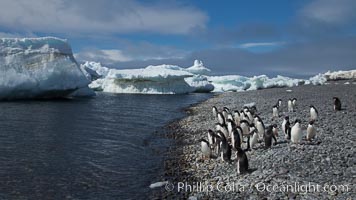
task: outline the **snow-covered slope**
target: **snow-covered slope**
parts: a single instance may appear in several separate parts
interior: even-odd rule
[[[47,98],[67,96],[78,89],[86,88],[89,82],[86,78],[73,57],[71,48],[65,40],[51,37],[45,37],[43,38],[32,38],[16,39],[12,38],[8,39],[0,39],[0,99],[36,98],[41,97]]]

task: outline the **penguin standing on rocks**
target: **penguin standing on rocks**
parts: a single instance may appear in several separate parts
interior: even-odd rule
[[[236,125],[239,126],[240,126],[241,115],[239,111],[237,110],[235,110],[234,113],[234,120]]]
[[[230,112],[229,108],[225,107],[223,107],[223,111],[222,112],[225,119],[226,121],[228,119],[228,115],[232,113]]]
[[[294,107],[291,99],[289,99],[288,102],[288,112],[293,112],[294,111]]]
[[[314,121],[313,120],[309,122],[307,129],[307,134],[306,138],[309,142],[310,141],[315,138],[316,134],[316,129],[314,125]]]
[[[232,132],[231,138],[231,142],[233,149],[241,148],[242,139],[240,134],[237,129],[234,129]]]
[[[273,125],[270,125],[267,129],[267,130],[264,135],[265,149],[266,147],[266,149],[271,147],[272,145],[272,138],[275,142],[274,145],[277,144],[277,140],[273,133]]]
[[[257,129],[255,129],[251,131],[250,134],[251,139],[250,140],[250,148],[254,148],[258,141],[258,136],[259,138],[258,134]]]
[[[220,138],[220,142],[219,146],[220,146],[221,157],[222,161],[226,161],[226,162],[231,160],[231,146],[229,145],[227,140],[222,132],[218,132],[218,134]]]
[[[243,134],[244,135],[248,135],[249,133],[249,129],[250,125],[248,121],[246,120],[241,120],[240,122],[240,126],[242,130]]]
[[[281,126],[282,127],[282,131],[285,135],[285,138],[287,138],[287,133],[286,128],[287,122],[290,126],[289,120],[289,116],[285,116]]]
[[[264,135],[265,131],[265,126],[261,118],[259,117],[257,117],[256,128],[259,136],[261,139]]]
[[[318,116],[318,112],[316,108],[312,105],[310,107],[310,119],[314,121],[317,120]]]
[[[211,151],[210,146],[208,141],[204,139],[202,139],[200,140],[201,144],[202,157],[203,159],[210,158],[211,154]]]
[[[218,112],[218,111],[216,107],[214,105],[212,108],[213,115],[216,120]]]
[[[273,124],[272,127],[273,125],[272,131],[275,137],[278,137],[278,128],[277,124]]]
[[[225,119],[222,113],[220,112],[219,111],[217,115],[218,117],[218,121],[221,125],[225,125]]]
[[[227,129],[230,137],[233,131],[236,127],[235,122],[233,120],[229,119],[227,121]]]
[[[242,150],[241,148],[237,148],[236,156],[237,164],[237,174],[245,173],[248,172],[248,167],[249,167],[248,163],[248,159],[246,154],[245,151],[247,150]]]
[[[292,102],[294,108],[294,110],[297,104],[297,100],[298,99],[294,98],[293,97]]]
[[[278,105],[274,105],[272,109],[273,119],[274,119],[279,117]]]
[[[340,111],[341,109],[341,102],[339,98],[337,97],[333,97],[334,105],[334,111]]]
[[[279,108],[282,108],[282,99],[278,99],[277,104]]]
[[[296,118],[295,123],[291,129],[291,142],[294,143],[298,144],[300,143],[302,139],[302,135],[301,122],[298,118],[297,120]]]
[[[216,135],[210,128],[208,131],[208,141],[212,149],[213,148],[214,148],[216,141]]]

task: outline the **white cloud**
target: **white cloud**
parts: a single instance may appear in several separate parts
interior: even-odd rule
[[[279,46],[285,44],[282,42],[262,42],[258,43],[245,43],[238,46],[241,48],[251,48],[255,47],[270,46]]]
[[[165,1],[146,3],[141,3],[137,1],[113,0],[78,0],[74,1],[62,0],[15,0],[0,0],[0,25],[8,29],[18,31],[26,31],[52,33],[117,33],[148,32],[170,34],[186,34],[196,28],[204,28],[208,19],[207,15],[201,11],[193,7],[180,5],[176,3],[168,3]]]
[[[109,49],[105,50],[89,50],[83,51],[77,54],[74,54],[75,58],[81,61],[95,61],[110,64],[118,62],[125,62],[130,61],[133,59],[131,57],[124,54],[121,50],[112,49]]]
[[[302,16],[312,20],[324,23],[335,24],[340,24],[345,23],[352,20],[355,17],[356,1],[352,0],[315,0],[305,6],[301,11]]]

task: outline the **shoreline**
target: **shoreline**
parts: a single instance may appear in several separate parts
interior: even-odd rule
[[[356,110],[354,102],[356,102],[356,91],[354,83],[347,85],[343,83],[347,81],[333,81],[326,85],[314,86],[306,85],[288,88],[275,88],[253,91],[222,93],[184,109],[187,116],[172,122],[165,127],[168,133],[168,137],[173,139],[175,144],[168,151],[168,155],[164,161],[164,178],[177,187],[178,181],[196,188],[189,191],[172,191],[168,192],[163,188],[160,196],[164,198],[187,198],[192,197],[200,199],[219,198],[235,198],[252,199],[268,197],[273,198],[294,198],[309,199],[348,198],[355,194],[354,187],[355,171],[351,169],[355,143],[356,126],[352,119]],[[266,124],[270,124],[271,109],[273,104],[278,100],[279,96],[283,99],[283,110],[286,110],[286,100],[292,96],[298,99],[297,113],[291,113],[291,122],[296,118],[302,118],[303,130],[306,129],[309,104],[315,104],[322,98],[319,109],[322,115],[317,124],[317,128],[321,135],[317,140],[321,144],[313,145],[291,145],[285,142],[280,129],[282,117],[275,121],[279,129],[278,144],[267,150],[263,150],[261,143],[257,145],[258,149],[247,153],[252,173],[237,175],[233,152],[232,163],[224,163],[219,159],[202,160],[201,156],[199,138],[206,138],[206,130],[214,129],[211,108],[215,104],[220,110],[225,105],[232,110],[242,108],[243,104],[255,102],[258,110]],[[261,183],[271,185],[296,184],[302,185],[307,182],[319,185],[327,183],[351,186],[347,192],[337,191],[306,193],[299,191],[289,192],[269,192],[257,190],[256,183]],[[332,100],[327,98],[334,96],[339,96],[342,100],[345,110],[338,113],[332,113]],[[344,143],[341,138],[334,137],[333,130],[338,131],[338,125],[347,126],[340,129],[347,132],[346,146],[338,143]],[[230,187],[232,183],[236,184],[234,191],[208,191],[210,186],[216,189],[219,184],[220,188]],[[340,115],[341,119],[338,123],[328,127],[327,122],[333,121],[332,114]],[[249,190],[238,190],[236,185],[248,186]],[[338,149],[336,153],[330,150],[334,148]],[[336,144],[330,143],[331,139]],[[332,144],[330,149],[327,144]],[[287,93],[286,90],[293,90]],[[343,146],[345,151],[341,150]]]

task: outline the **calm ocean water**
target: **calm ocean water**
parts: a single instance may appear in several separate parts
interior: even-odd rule
[[[173,142],[153,133],[162,131],[162,127],[170,121],[185,116],[181,109],[190,105],[208,98],[212,94],[166,95],[124,95],[100,94],[96,97],[91,99],[59,100],[51,101],[28,101],[0,102],[0,199],[62,199],[66,198],[85,199],[141,199],[150,193],[149,184],[161,180],[157,179],[163,170],[162,151]]]

